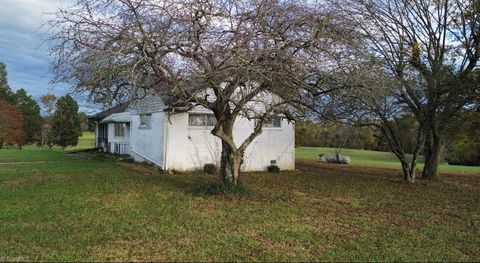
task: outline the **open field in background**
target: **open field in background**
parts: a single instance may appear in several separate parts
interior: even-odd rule
[[[297,162],[297,171],[276,174],[260,173],[244,173],[241,179],[254,193],[239,197],[199,195],[195,191],[197,186],[213,180],[211,176],[196,173],[179,175],[161,174],[157,169],[139,164],[129,164],[107,159],[87,159],[46,150],[17,150],[16,160],[32,161],[44,159],[49,163],[13,163],[0,165],[0,258],[52,261],[130,260],[157,261],[192,260],[241,261],[264,260],[268,261],[355,260],[383,261],[387,260],[406,261],[426,260],[437,261],[479,261],[480,255],[480,177],[472,175],[445,175],[441,181],[418,180],[414,185],[403,184],[398,170],[357,166],[342,166],[303,160]],[[0,160],[11,160],[11,150],[0,150]]]
[[[84,131],[86,132],[82,132],[82,136],[79,137],[78,145],[74,146],[70,146],[65,149],[66,150],[72,150],[83,149],[94,148],[95,146],[95,136],[94,132]],[[37,145],[33,144],[29,145],[23,146],[23,149],[28,150],[38,150],[42,151],[45,150],[49,150],[48,147],[37,147]],[[62,151],[61,147],[55,146],[53,148],[54,151]]]
[[[1,150],[0,159],[0,163],[9,162],[39,162],[62,161],[68,161],[74,159],[70,156],[65,154],[60,147],[56,146],[51,150],[46,147],[38,147],[35,145],[25,145],[22,150],[12,149],[7,149]],[[77,146],[67,147],[66,150],[83,149],[94,148],[94,132],[83,132],[82,136],[79,138],[79,142]]]
[[[364,150],[348,149],[342,149],[341,154],[350,156],[352,160],[352,164],[350,165],[357,166],[376,167],[383,168],[401,169],[400,163],[392,153],[386,152]],[[316,147],[298,147],[296,150],[296,159],[319,160],[318,154],[322,153],[324,154],[333,153],[336,151],[332,148]],[[455,173],[476,174],[480,175],[480,166],[472,166],[450,165],[446,163],[440,165],[440,173]],[[421,159],[418,164],[418,169],[422,169],[423,165]]]
[[[95,146],[95,136],[94,132],[84,131],[86,132],[82,132],[82,136],[80,138],[79,136],[79,141],[77,146],[69,147],[68,146],[66,150],[83,149],[94,148]]]

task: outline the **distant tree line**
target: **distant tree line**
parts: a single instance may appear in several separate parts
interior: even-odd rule
[[[20,148],[24,145],[31,144],[36,144],[39,146],[47,146],[51,149],[55,144],[63,148],[76,145],[81,134],[82,128],[86,127],[86,114],[82,115],[78,113],[78,104],[72,97],[68,95],[58,98],[52,94],[47,94],[41,97],[40,99],[44,112],[44,117],[41,113],[41,108],[37,102],[23,89],[19,89],[15,92],[9,87],[7,76],[6,65],[0,62],[0,148],[5,147],[13,147]],[[85,123],[82,127],[81,121]]]
[[[333,148],[342,145],[346,148],[372,150],[378,150],[382,151],[387,150],[386,146],[377,138],[372,130],[366,127],[356,127],[348,125],[336,123],[337,122],[329,123],[319,123],[311,121],[298,121],[295,125],[295,142],[297,147],[307,146],[308,147],[329,147]]]
[[[450,164],[473,165],[480,165],[480,108],[476,109],[462,111],[454,126],[449,127],[450,131],[447,132],[451,135],[446,144],[446,149],[444,153],[446,161]]]
[[[297,121],[295,125],[295,141],[296,147],[321,147],[340,148],[359,149],[390,152],[389,146],[382,134],[367,126],[356,126],[339,122],[317,122],[309,120]],[[446,146],[442,155],[442,162],[448,162],[449,164],[468,165],[480,165],[480,111],[476,110],[464,110],[451,128],[450,134],[452,135],[446,142]],[[391,121],[398,130],[406,154],[411,154],[415,151],[416,145],[416,133],[418,128],[418,124],[413,116],[405,115]]]

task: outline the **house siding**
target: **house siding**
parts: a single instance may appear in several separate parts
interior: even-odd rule
[[[188,127],[188,113],[180,113],[170,116],[170,122],[167,123],[167,137],[166,141],[167,145],[167,169],[184,170],[193,170],[203,168],[203,165],[207,163],[212,163],[219,165],[221,150],[221,143],[220,139],[211,135],[211,127]]]
[[[180,113],[170,117],[170,123],[168,123],[167,152],[167,169],[184,170],[201,169],[205,164],[209,163],[220,164],[221,148],[221,140],[217,137],[211,134],[212,127],[188,127],[188,113]],[[295,170],[294,135],[294,124],[282,119],[281,128],[264,128],[263,133],[253,141],[246,150],[244,163],[242,167],[244,171],[264,171],[273,159],[282,170]],[[243,118],[236,122],[234,129],[235,144],[239,145],[253,132],[254,122]]]
[[[164,167],[164,132],[165,112],[149,112],[139,111],[143,114],[148,113],[152,114],[151,124],[149,128],[140,127],[140,114],[136,114],[132,115],[131,130],[131,156],[137,161],[143,161],[152,162],[158,166]]]
[[[149,95],[133,103],[127,110],[131,115],[130,127],[123,138],[115,138],[114,133],[114,124],[110,122],[108,132],[109,142],[128,143],[130,155],[137,161],[144,161],[149,162],[168,170],[189,170],[202,169],[205,164],[210,163],[220,165],[221,147],[221,140],[210,133],[213,127],[194,126],[190,127],[188,117],[190,113],[211,113],[211,111],[201,107],[196,108],[188,113],[178,113],[170,116],[164,111],[165,105],[159,97],[154,95]],[[242,167],[242,171],[264,171],[273,159],[282,170],[293,170],[295,166],[294,137],[294,124],[282,119],[281,128],[264,128],[263,132],[252,142],[246,150],[244,163]],[[235,144],[239,145],[253,132],[254,122],[241,117],[235,124],[234,129]],[[148,128],[140,126],[140,114],[152,114],[151,124]],[[251,105],[256,108],[262,108],[262,105]]]

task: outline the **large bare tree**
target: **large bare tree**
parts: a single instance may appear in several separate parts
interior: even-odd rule
[[[480,54],[480,1],[476,0],[355,0],[351,1],[333,0],[333,5],[338,14],[346,24],[350,24],[359,34],[358,40],[364,53],[357,54],[357,60],[361,63],[373,57],[380,61],[384,73],[395,81],[394,103],[400,103],[410,111],[419,123],[425,138],[424,154],[425,160],[423,176],[427,178],[437,178],[439,164],[450,120],[465,107],[469,107],[478,97],[478,84],[476,71]]]
[[[185,111],[198,106],[212,110],[217,120],[212,134],[220,138],[222,142],[221,170],[223,181],[237,183],[245,151],[250,144],[262,131],[263,124],[278,116],[292,120],[298,114],[302,113],[302,101],[311,96],[318,96],[330,90],[320,89],[318,84],[324,80],[326,70],[322,65],[334,44],[333,37],[339,33],[330,28],[330,17],[319,12],[316,6],[287,1],[263,0],[169,0],[165,1],[147,0],[80,0],[72,7],[58,11],[49,23],[53,35],[52,39],[56,44],[52,51],[56,56],[54,68],[58,81],[74,83],[77,91],[89,93],[94,100],[101,101],[116,99],[134,99],[145,90],[152,90],[164,98],[173,112]],[[251,133],[244,141],[235,143],[233,132],[234,123],[239,117],[256,121]]]
[[[416,174],[417,161],[425,142],[425,133],[420,125],[413,125],[407,130],[405,126],[405,117],[410,115],[408,110],[403,103],[399,102],[397,94],[398,86],[398,82],[385,73],[385,69],[374,60],[372,61],[366,61],[362,64],[357,62],[349,63],[345,63],[343,67],[343,79],[344,89],[338,90],[331,94],[333,106],[331,110],[323,112],[331,112],[337,121],[343,122],[358,127],[369,127],[375,132],[375,136],[384,141],[391,151],[399,161],[401,165],[404,179],[407,182],[411,183],[415,182]],[[353,67],[345,66],[349,64]],[[407,138],[410,136],[414,138]]]

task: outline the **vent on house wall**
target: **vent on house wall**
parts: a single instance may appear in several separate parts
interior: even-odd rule
[[[275,165],[276,164],[276,160],[270,160],[270,164],[273,165]]]

